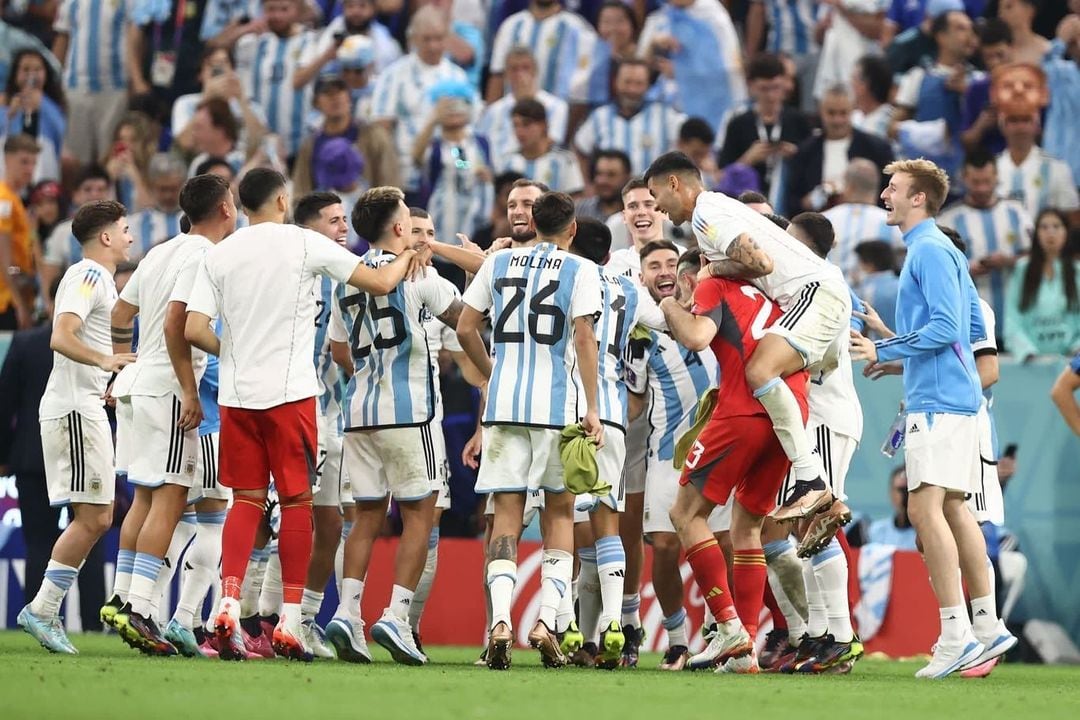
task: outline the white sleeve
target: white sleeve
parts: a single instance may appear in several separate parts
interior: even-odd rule
[[[560,153],[563,168],[561,173],[562,181],[562,192],[569,194],[585,191],[585,180],[582,174],[579,162],[575,156],[570,152]]]
[[[979,303],[982,313],[984,326],[986,334],[985,338],[972,343],[972,351],[976,356],[989,352],[996,354],[998,353],[995,329],[995,325],[996,319],[994,311],[988,303],[980,298]]]
[[[220,313],[221,298],[212,280],[206,257],[200,265],[194,285],[187,304],[187,311],[200,313],[212,318],[219,317]],[[134,277],[129,282],[129,287]]]
[[[205,248],[189,254],[179,271],[169,298],[169,302],[179,302],[187,304],[191,295],[199,269],[205,256]]]
[[[738,222],[722,204],[709,195],[704,194],[699,197],[692,215],[692,228],[699,241],[699,245],[707,244],[709,252],[717,252],[726,257],[726,251],[735,238],[746,231],[743,224]],[[705,252],[706,248],[702,246],[702,251]]]
[[[171,118],[171,129],[174,137],[182,133],[192,119],[199,100],[200,95],[183,95],[174,102]]]
[[[492,45],[491,58],[489,66],[490,73],[502,73],[505,68],[506,56],[511,48],[510,45],[512,41],[512,33],[509,26],[513,20],[514,24],[520,20],[512,16],[502,23],[497,31]]]
[[[59,8],[56,12],[55,20],[53,24],[53,30],[57,33],[71,34],[71,27],[68,21],[69,19],[71,4],[76,0],[63,0]],[[58,58],[62,63],[65,62],[65,58]]]
[[[249,98],[253,93],[252,82],[252,68],[256,48],[258,41],[258,35],[251,34],[241,37],[235,44],[235,71],[239,77]]]
[[[342,312],[335,288],[335,292],[331,295],[331,314],[328,329],[329,339],[334,342],[348,342],[348,331],[345,325]],[[344,298],[357,292],[355,288],[346,287]]]
[[[313,275],[323,275],[341,283],[346,283],[351,277],[357,266],[361,263],[361,259],[326,236],[311,230],[302,230],[307,256],[308,268]]]
[[[548,117],[547,117],[549,132],[549,136],[560,146],[564,145],[567,141],[568,104],[561,100],[557,103],[553,103],[552,107],[548,107]]]
[[[1051,178],[1052,198],[1051,205],[1056,208],[1067,212],[1080,208],[1080,197],[1071,170],[1067,164],[1062,161],[1054,161],[1051,166]]]
[[[99,300],[102,281],[96,269],[88,267],[83,269],[74,277],[70,272],[64,278],[60,291],[57,295],[54,310],[56,316],[65,313],[70,313],[85,321]],[[90,291],[85,291],[89,285]]]
[[[926,71],[920,67],[915,67],[901,77],[895,96],[895,105],[910,108],[915,108],[918,103],[918,97],[920,88]]]
[[[576,272],[574,286],[570,304],[570,318],[575,319],[581,317],[594,317],[602,311],[603,303],[599,275],[595,266],[587,262],[582,262]]]
[[[660,11],[654,11],[646,17],[637,45],[637,53],[638,57],[644,58],[654,38],[658,33],[657,26],[660,22],[662,16]]]
[[[498,254],[498,252],[486,258],[462,297],[463,303],[480,312],[484,312],[492,308],[493,302],[491,285],[494,261]]]
[[[419,282],[420,297],[427,308],[436,318],[446,312],[457,297],[456,288],[448,281],[441,277],[435,269],[430,267],[425,269],[425,277]]]
[[[578,129],[573,139],[573,143],[577,150],[588,157],[592,152],[598,140],[595,131],[595,121],[596,114],[600,112],[600,108],[596,108],[586,119]]]

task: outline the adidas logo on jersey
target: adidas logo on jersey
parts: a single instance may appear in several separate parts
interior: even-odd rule
[[[911,434],[915,434],[919,432],[920,432],[919,427],[918,425],[913,423],[906,433]]]
[[[723,591],[718,587],[714,586],[705,596],[706,600],[723,595]]]

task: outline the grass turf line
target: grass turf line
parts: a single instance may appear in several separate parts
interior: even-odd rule
[[[761,675],[754,677],[717,676],[711,673],[671,673],[655,670],[659,655],[643,655],[640,669],[610,672],[569,668],[551,672],[540,667],[536,651],[516,647],[513,670],[503,674],[472,666],[478,648],[429,648],[433,663],[424,669],[396,666],[382,649],[372,643],[375,664],[363,666],[324,660],[308,665],[280,660],[238,663],[180,658],[146,658],[127,648],[117,636],[73,635],[71,639],[82,654],[76,657],[50,655],[22,632],[0,632],[0,718],[15,720],[26,718],[95,718],[153,720],[164,718],[347,718],[358,720],[449,718],[453,720],[555,720],[569,716],[594,718],[750,718],[764,720],[933,718],[1035,720],[1080,717],[1080,668],[1012,665],[997,668],[989,680],[920,681],[912,677],[920,663],[862,660],[850,676],[804,677]]]

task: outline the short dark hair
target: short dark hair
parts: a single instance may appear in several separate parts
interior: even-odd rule
[[[526,120],[536,122],[547,122],[547,112],[543,104],[534,98],[527,98],[518,101],[514,104],[511,110],[511,116],[519,116]]]
[[[253,168],[246,173],[240,183],[238,192],[242,207],[246,210],[256,210],[260,208],[280,191],[287,187],[285,177],[278,171],[268,168]]]
[[[598,265],[602,265],[609,254],[612,241],[611,229],[602,221],[589,217],[578,216],[576,219],[577,223],[577,230],[570,247],[570,252],[590,260]]]
[[[628,174],[632,172],[632,163],[627,153],[621,150],[613,149],[602,149],[594,152],[590,159],[589,168],[590,178],[595,177],[599,161],[605,159],[616,160],[622,164],[624,171]]]
[[[235,143],[239,139],[240,126],[233,112],[229,102],[219,97],[211,97],[199,103],[196,110],[205,110],[208,114],[212,125],[217,128],[222,129],[230,140]]]
[[[431,219],[430,213],[426,210],[422,208],[418,207],[409,207],[410,218],[425,219]]]
[[[195,168],[195,174],[200,175],[209,173],[211,169],[221,166],[228,168],[231,174],[235,177],[236,172],[227,159],[221,156],[211,156],[198,164]]]
[[[695,271],[700,271],[703,257],[700,248],[690,248],[683,253],[679,258],[677,262],[677,274],[684,273],[683,266],[691,266]]]
[[[186,214],[181,214],[178,223],[179,229],[181,233],[186,234],[191,231],[192,224],[190,220]]]
[[[1012,45],[1013,40],[1013,35],[1010,28],[1003,20],[998,17],[984,18],[977,28],[978,37],[981,46],[1004,44]]]
[[[965,14],[965,10],[950,10],[942,13],[932,20],[930,31],[930,36],[935,39],[940,34],[948,30],[950,17],[955,13]]]
[[[957,249],[966,254],[967,250],[966,242],[958,231],[951,227],[939,224],[938,228],[952,243]]]
[[[768,198],[760,192],[753,190],[746,190],[739,194],[737,198],[738,201],[743,204],[750,204],[769,203]]]
[[[653,177],[664,175],[679,174],[690,174],[699,179],[701,178],[700,170],[686,154],[676,151],[671,151],[664,154],[654,160],[647,170],[644,176],[646,183]]]
[[[179,196],[179,205],[191,224],[196,224],[208,219],[223,200],[231,195],[230,183],[220,176],[212,174],[197,175],[187,180],[182,187]]]
[[[81,167],[78,171],[75,177],[74,187],[77,188],[87,181],[97,179],[105,181],[108,186],[112,187],[112,178],[102,166],[96,163],[90,163]]]
[[[557,234],[565,230],[575,220],[575,207],[573,199],[567,193],[557,192],[546,192],[537,199],[532,208],[533,221],[538,235],[549,236]]]
[[[351,220],[353,228],[358,235],[370,243],[375,243],[380,240],[398,211],[405,196],[399,188],[388,186],[378,186],[365,191],[358,199],[352,211]]]
[[[700,117],[690,117],[680,126],[679,133],[679,142],[686,142],[694,140],[698,140],[711,147],[716,138],[716,134],[706,120]]]
[[[652,253],[662,250],[667,250],[672,251],[679,255],[679,248],[672,242],[668,240],[657,240],[646,243],[639,252],[639,256],[642,262]]]
[[[793,217],[790,222],[808,235],[812,244],[812,248],[816,254],[823,258],[827,257],[835,241],[835,231],[831,222],[825,215],[815,212],[803,212]]]
[[[293,214],[294,223],[301,226],[306,226],[319,217],[320,212],[325,208],[343,202],[337,194],[331,192],[317,191],[303,196],[296,202]]]
[[[989,165],[996,165],[996,156],[983,148],[979,147],[973,149],[966,154],[964,159],[963,166],[969,166],[978,169],[984,168]]]
[[[493,182],[493,186],[496,196],[503,192],[509,193],[509,187],[513,186],[515,182],[522,179],[526,179],[524,175],[515,171],[507,170],[495,176]]]
[[[621,194],[624,197],[633,190],[642,189],[648,190],[648,185],[644,179],[640,177],[633,177],[626,183],[622,189]]]
[[[771,53],[762,53],[752,60],[747,67],[747,80],[751,82],[758,79],[772,79],[784,75],[785,71],[784,65],[781,59],[778,55]]]
[[[518,179],[514,180],[511,186],[511,190],[517,188],[534,187],[539,189],[543,193],[550,192],[550,188],[544,183],[525,177],[521,177]]]
[[[857,68],[864,81],[871,96],[879,103],[887,103],[893,84],[893,70],[888,61],[883,57],[872,55],[867,55],[860,58],[857,62]]]
[[[775,213],[765,213],[762,215],[768,219],[783,230],[787,230],[791,223],[787,218],[782,215]]]
[[[124,217],[127,213],[125,206],[113,200],[100,200],[84,204],[76,213],[72,222],[71,231],[78,241],[84,245],[97,237],[104,228]]]
[[[888,242],[879,240],[872,240],[858,243],[854,249],[858,260],[871,266],[876,271],[895,271],[895,254],[893,248]]]

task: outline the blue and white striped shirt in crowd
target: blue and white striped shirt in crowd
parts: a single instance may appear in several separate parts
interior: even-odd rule
[[[512,94],[508,94],[484,108],[476,124],[476,132],[488,139],[493,157],[498,158],[506,157],[518,151],[519,145],[513,130],[512,109],[518,101]],[[540,89],[535,97],[545,108],[547,114],[548,136],[560,146],[566,143],[568,104],[565,100]]]
[[[1020,202],[1033,219],[1042,208],[1051,207],[1068,212],[1080,208],[1080,203],[1075,180],[1068,165],[1061,160],[1051,156],[1036,146],[1019,165],[1015,164],[1007,149],[999,156],[997,162],[999,195]]]
[[[245,17],[253,19],[261,16],[261,0],[207,0],[199,33],[199,40],[205,42],[220,34],[231,23]]]
[[[440,241],[459,245],[456,234],[461,233],[471,236],[486,223],[491,214],[494,201],[494,190],[490,179],[491,161],[486,141],[474,134],[468,134],[460,143],[436,139],[429,148],[425,162],[425,184],[431,191],[427,206]]]
[[[589,156],[596,150],[621,150],[630,157],[633,175],[642,175],[656,157],[674,148],[680,128],[686,119],[685,115],[660,102],[651,102],[644,105],[636,114],[629,118],[622,117],[615,104],[605,105],[593,111],[578,130],[574,139],[574,145],[582,154]]]
[[[70,36],[64,66],[63,80],[65,89],[96,93],[107,91],[125,90],[127,85],[127,73],[125,65],[125,31],[131,5],[130,0],[64,0],[57,13],[54,30]]]
[[[296,70],[313,58],[317,37],[313,31],[303,30],[287,37],[281,37],[271,32],[241,37],[236,46],[237,72],[250,99],[264,108],[269,130],[282,138],[287,156],[296,154],[305,129],[304,120],[312,101],[312,87],[311,83],[299,89],[293,89],[293,80]]]
[[[783,53],[793,57],[800,57],[817,51],[818,47],[814,39],[815,15],[815,3],[811,0],[750,0],[765,5],[765,18],[768,28],[765,50],[772,53]]]
[[[577,356],[573,340],[575,318],[595,317],[602,307],[599,275],[591,262],[564,252],[551,243],[542,242],[534,246],[500,250],[487,258],[463,296],[463,303],[481,312],[489,311],[492,322],[491,351],[493,358],[487,401],[482,420],[484,424],[513,425],[558,429],[578,420],[578,389],[573,375]]]
[[[129,252],[131,261],[136,261],[140,259],[154,246],[180,234],[180,223],[181,211],[167,212],[154,208],[147,208],[128,216],[129,227],[134,240]]]
[[[527,9],[509,16],[498,29],[493,44],[490,66],[491,73],[503,73],[507,54],[513,47],[524,46],[530,49],[537,62],[539,88],[561,97],[574,100],[584,100],[586,96],[592,52],[597,39],[596,33],[588,23],[575,13],[564,11],[538,21]]]
[[[955,229],[965,241],[967,259],[977,260],[999,252],[1011,256],[1016,256],[1027,251],[1030,246],[1033,226],[1031,217],[1018,201],[1000,198],[991,208],[977,208],[961,203],[955,204],[945,210],[939,217],[939,224]],[[980,296],[990,305],[999,324],[1005,320],[1005,300],[1008,275],[1005,271],[997,269],[973,278]],[[997,335],[1004,335],[1003,325],[998,325],[995,329]]]
[[[585,182],[577,157],[569,151],[556,148],[552,148],[546,153],[535,159],[527,159],[518,151],[509,156],[503,156],[501,166],[497,161],[496,165],[498,172],[515,171],[530,179],[546,184],[551,190],[572,194],[583,192],[585,188]]]
[[[394,138],[400,161],[404,191],[419,191],[422,174],[412,160],[412,142],[427,120],[433,106],[428,96],[428,89],[442,80],[453,80],[467,82],[466,72],[445,56],[438,65],[428,65],[413,53],[409,53],[393,63],[377,77],[370,107],[371,120],[388,120],[394,122]]]
[[[690,427],[698,400],[707,389],[717,384],[719,371],[717,362],[711,350],[707,348],[700,352],[693,352],[680,345],[667,332],[639,326],[639,332],[630,341],[626,378],[628,389],[638,395],[650,391],[649,404],[646,410],[650,426],[647,459],[648,466],[673,460],[675,443]]]
[[[365,35],[371,40],[374,58],[373,65],[373,73],[375,77],[403,55],[401,46],[384,24],[374,19],[369,25]],[[332,44],[336,44],[335,35],[339,34],[347,34],[344,17],[338,16],[329,22],[322,31],[319,39],[316,54],[320,54],[329,48]]]
[[[1047,83],[1052,101],[1047,108],[1043,136],[1043,147],[1049,153],[1064,160],[1073,174],[1074,179],[1080,178],[1080,127],[1077,122],[1080,112],[1080,67],[1066,54],[1066,47],[1060,39],[1054,39],[1050,51],[1044,59],[1042,67],[1047,76]]]
[[[403,280],[389,295],[376,297],[340,283],[335,290],[330,329],[330,340],[349,343],[355,371],[348,384],[343,411],[346,430],[427,425],[433,418],[435,411],[434,388],[425,321],[432,316],[438,317],[447,311],[456,296],[433,268],[427,268],[425,276],[418,280]],[[381,267],[393,261],[396,256],[373,248],[362,259],[369,267]]]
[[[902,235],[898,228],[886,224],[887,213],[882,207],[861,203],[844,203],[826,210],[823,214],[831,221],[835,235],[835,245],[830,254],[830,261],[841,269],[847,282],[853,283],[858,265],[858,259],[855,253],[856,246],[865,241],[885,241],[895,248],[903,248]]]

